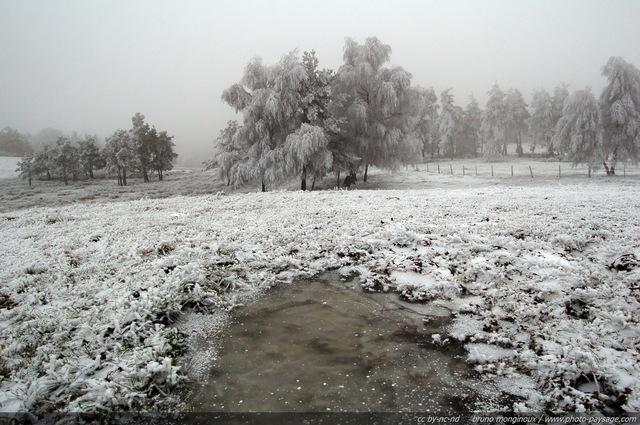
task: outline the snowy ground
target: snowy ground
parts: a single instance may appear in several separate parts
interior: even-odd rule
[[[16,173],[17,164],[22,158],[10,157],[4,157],[0,156],[0,179],[9,178],[13,178],[18,176],[18,173]]]
[[[186,336],[171,325],[186,307],[212,311],[226,310],[255,289],[337,268],[345,273],[357,271],[364,287],[394,289],[409,299],[430,302],[452,309],[456,320],[447,335],[433,335],[434,344],[464,343],[476,368],[518,398],[513,410],[603,410],[609,407],[640,411],[639,325],[640,267],[628,256],[628,271],[609,267],[625,253],[640,257],[640,189],[636,173],[625,179],[581,175],[559,179],[550,172],[536,180],[527,175],[511,177],[506,163],[507,176],[452,176],[428,171],[405,170],[392,176],[372,173],[372,181],[349,191],[242,193],[150,198],[122,202],[100,194],[81,203],[63,202],[61,206],[28,208],[16,198],[0,214],[3,254],[0,258],[0,404],[3,411],[92,411],[170,407],[184,374],[180,362]],[[112,189],[130,199],[154,187],[168,197],[171,185],[181,186],[182,174],[175,174],[168,182]],[[58,187],[58,193],[91,190],[83,184]],[[360,190],[394,185],[408,190]],[[41,202],[56,198],[50,186]],[[196,179],[212,176],[198,171]],[[207,191],[222,187],[212,183]]]
[[[129,186],[118,187],[114,178],[108,179],[102,178],[72,182],[67,186],[58,181],[34,180],[30,188],[27,181],[16,178],[0,179],[0,213],[37,206],[59,206],[82,202],[107,203],[149,198],[153,199],[177,196],[191,196],[217,193],[223,191],[230,193],[247,193],[260,191],[259,186],[249,186],[234,190],[220,181],[216,172],[211,170],[179,168],[165,173],[165,180],[159,183],[154,174],[150,183],[143,183],[141,178],[128,178]],[[360,174],[354,189],[402,189],[453,188],[495,185],[555,185],[596,182],[608,179],[602,170],[594,171],[589,179],[587,167],[572,167],[569,163],[554,161],[536,161],[514,157],[509,157],[502,162],[487,163],[479,159],[435,162],[402,169],[394,173],[388,173],[373,169],[369,172],[369,181],[364,183]],[[618,180],[640,181],[640,168],[618,166]],[[316,183],[316,189],[331,189],[338,186],[334,175]],[[299,182],[292,182],[275,189],[299,189]],[[105,177],[101,170],[96,176]]]

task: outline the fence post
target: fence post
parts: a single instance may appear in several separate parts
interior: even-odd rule
[[[450,172],[452,176],[453,174],[452,165],[450,163]]]
[[[532,168],[530,165],[529,167],[531,178],[534,178],[532,170]]]
[[[426,163],[427,168],[427,172],[429,172],[429,163]]]
[[[438,170],[438,174],[440,174],[440,164],[439,163],[437,164]]]
[[[512,178],[514,174],[513,173],[513,166],[511,166],[511,176]]]
[[[491,169],[492,178],[494,175],[494,168],[492,164]]]
[[[465,175],[465,168],[464,164],[462,168],[463,173],[462,173],[464,177]]]
[[[626,162],[624,162],[623,165],[623,176],[626,177]]]
[[[588,177],[591,178],[591,165],[589,165],[588,170]]]
[[[561,165],[559,165],[558,169],[559,167],[559,178],[561,178]]]
[[[475,175],[477,176],[478,175],[477,164],[475,167]]]

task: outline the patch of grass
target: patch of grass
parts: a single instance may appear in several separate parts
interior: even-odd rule
[[[29,275],[36,275],[43,274],[47,272],[47,269],[41,266],[34,265],[30,265],[32,266],[28,266],[25,270],[25,273]]]

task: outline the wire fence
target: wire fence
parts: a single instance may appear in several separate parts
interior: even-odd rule
[[[568,177],[576,177],[580,176],[589,178],[597,176],[606,176],[607,174],[603,167],[595,168],[584,165],[574,166],[568,163],[538,162],[529,164],[525,163],[511,164],[475,164],[447,163],[432,162],[430,163],[419,164],[419,168],[433,174],[469,176],[500,177],[528,177],[533,179],[541,177],[547,178],[554,177],[560,179]],[[621,163],[616,166],[614,175],[618,177],[623,177],[640,176],[640,167],[625,163]]]

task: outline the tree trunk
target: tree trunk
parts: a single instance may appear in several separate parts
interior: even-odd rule
[[[340,170],[338,170],[337,173],[337,188],[340,189]]]
[[[530,151],[532,154],[535,153],[536,145],[537,141],[537,137],[535,133],[534,133],[533,137],[533,141],[531,147],[530,146]]]
[[[227,186],[230,186],[230,177],[228,177],[227,180]]]
[[[365,167],[363,182],[367,182],[368,174],[368,170],[369,164],[367,163]]]
[[[32,184],[32,177],[30,173],[28,177],[29,182],[29,186],[33,185]]]
[[[262,181],[261,188],[262,192],[266,192],[267,190],[266,191],[266,186],[264,182],[265,181]]]
[[[306,166],[303,166],[302,170],[301,185],[301,190],[304,191],[306,190]]]
[[[316,177],[314,177],[312,181],[311,191],[313,191],[315,187]]]
[[[148,176],[148,172],[146,168],[147,167],[143,167],[142,172],[143,170],[143,176],[144,182],[148,182],[150,181]]]
[[[126,167],[122,167],[122,178],[123,186],[127,186],[126,169]]]
[[[610,167],[605,163],[607,162],[603,162],[603,166],[604,164],[605,171],[608,176],[615,175],[615,165],[613,165]]]
[[[522,157],[523,155],[522,138],[520,132],[517,136],[517,150],[518,157]]]

